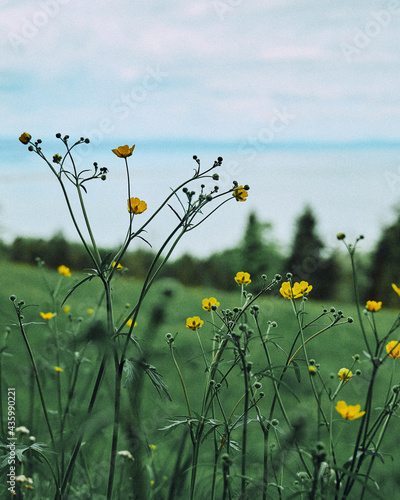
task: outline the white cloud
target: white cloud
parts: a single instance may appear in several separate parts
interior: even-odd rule
[[[196,136],[226,139],[245,135],[261,128],[277,108],[290,107],[304,122],[286,132],[288,140],[294,132],[309,138],[311,133],[326,139],[323,130],[339,139],[343,136],[341,122],[348,120],[362,135],[393,134],[394,118],[386,103],[396,100],[399,76],[397,46],[400,40],[399,17],[393,16],[386,26],[348,61],[341,47],[342,42],[353,43],[358,30],[364,30],[381,4],[371,0],[355,5],[341,0],[333,4],[308,1],[245,2],[221,0],[226,8],[222,16],[213,1],[133,4],[127,0],[114,3],[104,0],[95,4],[76,0],[41,0],[35,1],[6,2],[0,25],[1,50],[0,111],[7,119],[0,128],[0,134],[7,134],[23,120],[30,126],[42,130],[53,129],[61,118],[64,125],[73,128],[97,129],[102,119],[111,121],[114,135],[120,135],[128,125],[146,136]],[[152,71],[164,75],[158,80],[149,80]],[[132,99],[124,104],[122,99]]]

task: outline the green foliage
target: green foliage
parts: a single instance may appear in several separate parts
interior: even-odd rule
[[[316,219],[310,207],[306,207],[304,211],[297,220],[296,225],[296,230],[293,241],[290,255],[286,262],[286,271],[291,272],[295,281],[305,280],[312,284],[319,298],[323,300],[335,296],[335,288],[337,284],[338,272],[338,266],[336,258],[334,254],[324,256],[324,246],[316,231]]]
[[[394,283],[398,286],[400,285],[400,266],[399,253],[400,231],[400,210],[399,208],[397,218],[393,224],[383,229],[382,233],[371,259],[371,279],[367,297],[366,298],[383,302],[385,306],[390,306],[394,307],[398,306],[400,298],[392,291],[391,284]]]

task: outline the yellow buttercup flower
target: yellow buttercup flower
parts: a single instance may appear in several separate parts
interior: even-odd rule
[[[67,314],[70,312],[71,309],[71,306],[69,305],[65,305],[63,309],[63,311],[66,315]]]
[[[116,261],[113,261],[112,265],[113,269],[116,265],[117,270],[122,270],[123,268],[123,267],[119,262],[117,266]]]
[[[25,132],[24,133],[23,132],[19,138],[19,141],[25,145],[29,143],[31,139],[31,135]]]
[[[237,201],[244,202],[248,196],[248,194],[247,190],[245,190],[243,186],[237,186],[237,187],[233,189],[233,193],[232,193],[236,200]]]
[[[131,156],[135,147],[135,145],[134,144],[131,148],[127,145],[123,145],[125,146],[120,146],[117,148],[112,150],[113,153],[114,151],[114,154],[121,158],[126,158]]]
[[[308,370],[311,376],[312,374],[313,376],[317,374],[317,368],[313,365],[309,365]]]
[[[64,276],[70,277],[71,275],[71,273],[70,268],[64,265],[60,265],[57,269],[60,274]]]
[[[61,367],[57,366],[54,366],[53,368],[56,372],[60,372],[60,373],[64,371]]]
[[[207,311],[211,311],[211,307],[214,305],[217,307],[219,307],[220,303],[218,302],[216,298],[212,297],[208,298],[207,300],[207,298],[203,299],[202,304],[202,308]]]
[[[352,377],[353,376],[352,371],[346,368],[341,368],[338,373],[339,379],[345,382],[349,381]]]
[[[200,328],[204,323],[198,316],[193,316],[195,317],[191,317],[187,318],[186,323],[186,327],[194,331]]]
[[[48,320],[52,319],[55,315],[54,313],[50,312],[46,313],[40,312],[41,317],[46,320]]]
[[[390,341],[386,346],[386,350],[390,357],[395,358],[399,358],[400,356],[400,342],[398,341]]]
[[[149,447],[152,451],[156,450],[157,446],[158,445],[150,444],[149,443]]]
[[[131,327],[133,322],[132,318],[131,318],[126,321],[126,325],[129,327]],[[137,326],[137,322],[135,322],[134,325],[135,328]]]
[[[94,313],[94,309],[92,308],[88,308],[87,311],[88,314],[93,314]]]
[[[312,286],[305,281],[299,282],[301,283],[295,282],[292,286],[290,282],[284,282],[280,288],[280,292],[282,296],[288,299],[294,298],[295,299],[300,297],[308,293],[312,290]]]
[[[392,287],[395,292],[400,296],[400,289],[396,284],[392,283]]]
[[[143,213],[147,208],[147,205],[145,201],[143,201],[136,197],[133,197],[128,200],[128,210],[130,213],[139,214]]]
[[[343,401],[338,401],[337,406],[336,404],[336,409],[344,419],[351,420],[353,420],[363,416],[365,413],[365,411],[360,411],[361,407],[358,403],[358,405],[348,405]]]
[[[368,300],[366,304],[366,309],[371,312],[376,312],[380,310],[382,305],[382,303],[381,301],[377,302],[376,301]]]
[[[238,272],[234,279],[235,279],[236,282],[241,285],[246,285],[250,283],[251,283],[250,274],[246,272]]]

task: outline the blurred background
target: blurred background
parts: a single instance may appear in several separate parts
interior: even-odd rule
[[[275,245],[285,262],[290,258],[301,215],[311,212],[315,235],[323,246],[321,255],[328,256],[342,247],[335,234],[345,232],[351,242],[360,234],[366,236],[359,248],[374,253],[385,229],[396,223],[400,188],[399,81],[400,1],[368,1],[363,2],[263,1],[223,0],[160,2],[101,1],[91,4],[77,0],[3,1],[0,23],[1,62],[0,83],[0,235],[5,245],[12,245],[17,237],[49,239],[58,234],[71,241],[77,240],[55,180],[46,165],[17,140],[23,131],[43,140],[43,149],[50,159],[54,153],[63,154],[62,144],[55,139],[55,133],[69,134],[72,140],[88,136],[92,143],[80,147],[76,160],[85,169],[95,161],[109,169],[108,181],[89,186],[88,207],[97,241],[106,248],[121,243],[127,226],[125,170],[123,163],[110,150],[122,144],[137,145],[131,160],[132,194],[147,201],[150,213],[183,179],[190,177],[196,165],[191,156],[198,155],[205,169],[220,155],[225,159],[220,170],[220,188],[230,189],[233,180],[251,187],[247,203],[230,203],[181,242],[175,257],[187,254],[204,259],[239,245],[253,215],[263,227],[259,236],[265,245]],[[161,243],[171,212],[146,235],[154,247]]]

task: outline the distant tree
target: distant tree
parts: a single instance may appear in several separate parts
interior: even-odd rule
[[[234,278],[237,272],[242,270],[242,254],[239,248],[232,248],[213,254],[204,261],[203,260],[202,275],[202,282],[208,289],[231,290],[235,288],[235,283]]]
[[[69,244],[65,238],[62,232],[58,232],[47,242],[45,254],[40,256],[46,263],[49,267],[56,268],[62,264],[71,267],[70,248]]]
[[[316,219],[310,207],[306,206],[305,210],[299,217],[296,222],[296,230],[291,247],[291,252],[286,263],[286,272],[291,272],[293,275],[293,281],[307,281],[313,286],[315,297],[319,299],[331,298],[334,294],[338,273],[334,255],[324,257],[324,246],[316,231]]]
[[[270,236],[271,235],[272,225],[268,222],[260,222],[255,212],[251,212],[249,216],[244,234],[239,248],[241,255],[240,269],[236,271],[242,271],[249,272],[254,282],[258,278],[263,274],[267,274],[270,279],[277,273],[281,273],[281,268],[283,259],[278,250],[276,244]]]
[[[366,300],[371,300],[382,301],[387,306],[399,307],[400,298],[396,295],[391,286],[394,283],[400,286],[400,263],[399,254],[400,232],[400,206],[397,212],[397,219],[393,224],[383,229],[382,233],[371,258],[371,266],[369,274],[371,279],[367,294],[364,298]]]
[[[11,260],[18,262],[23,262],[33,264],[36,258],[38,257],[42,258],[46,251],[47,244],[45,240],[38,238],[32,238],[16,237],[10,247]]]
[[[162,277],[171,277],[176,279],[186,286],[199,286],[203,284],[204,275],[203,270],[203,265],[201,260],[191,255],[186,253],[174,261],[169,263],[162,273]]]
[[[132,252],[128,252],[122,259],[121,263],[124,267],[128,269],[128,275],[133,277],[137,279],[145,279],[148,269],[149,269],[154,258],[154,254],[151,250],[145,249],[138,249]]]

